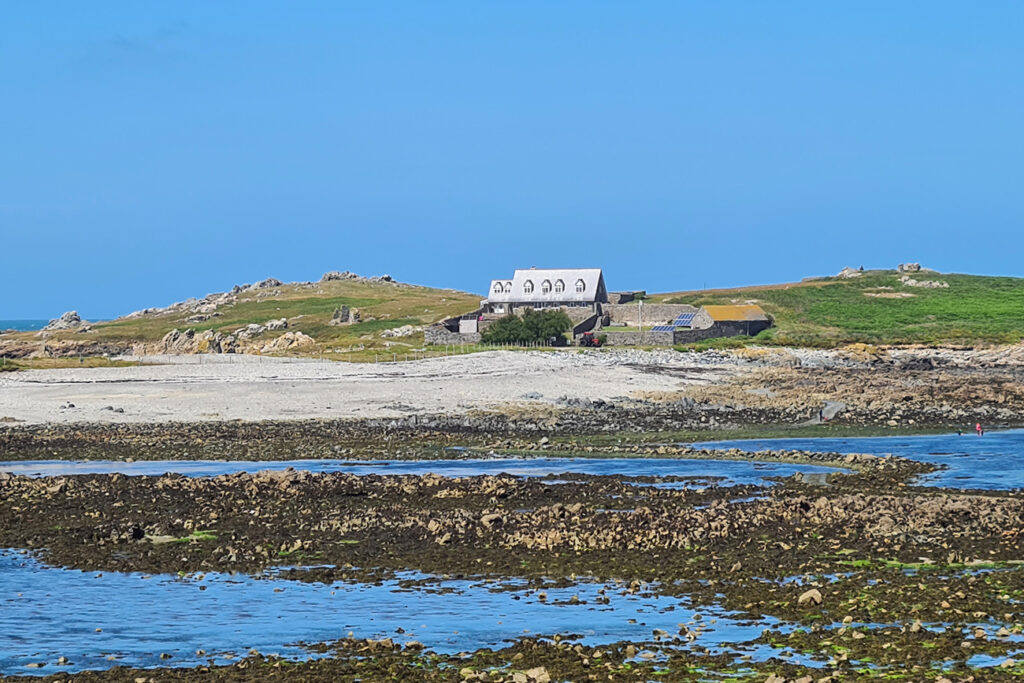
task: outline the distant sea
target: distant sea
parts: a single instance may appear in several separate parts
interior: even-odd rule
[[[49,321],[45,320],[24,319],[20,320],[8,320],[0,319],[0,331],[4,330],[31,331],[41,329],[47,325]]]

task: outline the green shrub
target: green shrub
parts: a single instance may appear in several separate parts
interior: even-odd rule
[[[511,314],[492,323],[481,335],[482,342],[488,344],[526,344],[530,343],[557,344],[565,339],[565,333],[572,329],[572,322],[562,310],[550,310],[538,311],[531,309],[526,309],[521,317]]]

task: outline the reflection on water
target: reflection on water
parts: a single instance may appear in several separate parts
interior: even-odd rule
[[[909,436],[840,438],[823,437],[819,438],[742,440],[701,443],[697,445],[707,449],[736,448],[752,452],[764,450],[796,450],[845,453],[891,454],[922,461],[944,465],[949,468],[923,476],[919,483],[943,487],[998,490],[1024,489],[1024,430],[1009,430],[1000,432],[990,432],[980,437],[972,433]]]
[[[356,583],[313,584],[210,573],[201,578],[69,570],[46,567],[30,556],[13,551],[0,551],[0,674],[43,674],[115,666],[193,666],[255,651],[296,658],[310,656],[297,642],[313,643],[343,638],[351,631],[355,637],[393,637],[399,644],[413,639],[436,651],[450,653],[504,645],[506,641],[530,634],[580,634],[584,643],[599,644],[623,640],[650,641],[653,628],[675,633],[681,624],[691,621],[696,613],[678,598],[626,595],[621,586],[582,582],[570,588],[545,588],[546,599],[516,583],[448,580],[403,589],[399,579],[425,578],[412,572],[378,584]],[[779,628],[777,621],[740,622],[719,611],[700,608],[705,630],[694,644],[714,649],[720,643],[755,639],[765,627]],[[771,648],[753,648],[756,657],[771,656]],[[610,604],[597,602],[603,587]],[[58,667],[58,658],[66,657],[70,664]],[[46,662],[42,669],[27,666]]]
[[[356,474],[391,474],[420,475],[431,473],[448,477],[507,474],[518,476],[539,477],[555,474],[570,474],[691,477],[690,486],[704,486],[714,483],[722,485],[764,484],[767,477],[786,477],[798,472],[823,475],[837,470],[832,468],[808,465],[692,459],[610,458],[492,458],[494,459],[395,461],[308,460],[256,462],[222,461],[147,461],[135,462],[99,461],[28,461],[0,463],[0,471],[33,476],[43,476],[117,472],[129,475],[160,475],[170,472],[196,477],[266,470],[281,470],[289,467],[316,472],[346,472]]]

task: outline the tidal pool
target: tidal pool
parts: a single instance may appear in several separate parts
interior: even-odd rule
[[[973,433],[882,437],[763,439],[705,442],[695,445],[709,449],[737,448],[749,452],[768,450],[795,450],[883,455],[891,454],[911,459],[948,466],[947,468],[919,477],[919,483],[935,486],[968,489],[1009,490],[1024,488],[1024,429],[985,433],[981,438]]]
[[[699,487],[714,484],[725,486],[750,484],[765,485],[771,477],[788,477],[798,472],[823,476],[838,469],[813,465],[695,459],[641,458],[486,458],[463,460],[425,460],[363,461],[341,460],[245,461],[139,461],[130,463],[118,461],[16,461],[0,463],[0,471],[31,476],[120,473],[127,475],[158,475],[173,473],[197,477],[266,470],[282,470],[289,467],[314,472],[346,472],[356,474],[422,475],[430,473],[448,477],[507,474],[525,477],[569,474],[688,477],[692,481],[667,485]]]
[[[252,649],[295,659],[313,656],[298,642],[315,643],[339,639],[351,632],[356,638],[393,638],[398,644],[414,640],[435,651],[449,653],[501,646],[527,635],[579,634],[585,644],[600,644],[622,640],[651,641],[653,628],[676,634],[682,622],[705,627],[693,645],[714,649],[756,639],[764,628],[781,628],[776,620],[738,621],[722,610],[694,608],[678,598],[623,594],[623,585],[582,582],[568,588],[546,588],[546,598],[514,581],[439,580],[404,588],[401,580],[427,578],[412,572],[381,583],[336,582],[329,585],[211,573],[198,577],[70,570],[48,567],[24,552],[3,549],[0,553],[0,674],[50,674],[125,665],[137,667],[194,666],[244,656]],[[778,653],[767,646],[748,646],[739,650],[760,660]],[[604,587],[609,605],[596,601]],[[58,665],[58,658],[67,657],[67,665]]]

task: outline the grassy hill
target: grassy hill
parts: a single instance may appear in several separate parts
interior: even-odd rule
[[[756,342],[800,346],[832,347],[850,343],[891,344],[973,344],[979,342],[1012,343],[1024,340],[1024,279],[922,272],[910,275],[913,279],[946,282],[949,288],[930,289],[903,284],[897,271],[867,271],[860,277],[848,279],[826,278],[791,284],[659,294],[650,298],[657,301],[698,305],[755,302],[774,317],[776,326],[758,337]]]
[[[233,333],[252,323],[261,325],[270,320],[288,318],[288,331],[298,331],[310,336],[318,343],[315,350],[305,352],[339,359],[372,360],[377,353],[402,353],[424,347],[423,332],[389,339],[379,336],[382,331],[409,325],[418,327],[472,310],[479,305],[480,296],[454,290],[442,290],[400,283],[373,281],[361,278],[356,280],[284,284],[276,287],[244,291],[236,294],[236,301],[220,305],[216,310],[217,315],[201,321],[188,322],[187,318],[197,315],[194,311],[168,311],[94,324],[91,332],[83,334],[72,331],[52,333],[52,339],[97,342],[157,342],[173,329]],[[334,311],[341,306],[358,309],[361,322],[336,326],[329,324]],[[270,340],[280,335],[282,331],[267,331],[253,340]],[[34,339],[35,333],[24,333],[25,339]]]
[[[650,301],[695,304],[759,303],[774,318],[776,326],[753,339],[714,341],[698,346],[734,346],[748,343],[828,348],[853,343],[882,344],[940,344],[1015,343],[1024,340],[1024,279],[935,273],[912,274],[913,279],[945,282],[949,287],[933,289],[906,285],[895,271],[869,271],[854,279],[824,278],[798,283],[650,295]],[[286,318],[289,331],[301,332],[315,339],[316,347],[288,353],[362,362],[415,352],[425,347],[422,331],[403,337],[381,337],[383,331],[408,325],[419,327],[475,309],[480,300],[478,294],[362,279],[290,284],[242,291],[216,308],[216,315],[205,320],[188,322],[196,310],[170,310],[95,324],[88,334],[71,331],[51,333],[47,341],[85,344],[159,342],[170,330],[211,330],[228,336],[251,324]],[[328,324],[335,310],[343,305],[360,312],[361,322],[337,326]],[[2,369],[56,365],[61,360],[30,360],[13,353]],[[34,332],[3,335],[3,344],[22,344],[36,350],[41,342]],[[269,330],[247,342],[271,341],[283,333]],[[66,356],[92,355],[87,348]],[[75,357],[63,359],[76,365],[84,362]]]

